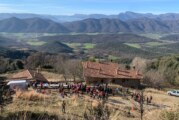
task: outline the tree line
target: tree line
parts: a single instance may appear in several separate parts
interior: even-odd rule
[[[25,59],[12,59],[8,58],[0,57],[0,73],[4,73],[13,71],[23,69],[27,69],[36,70],[36,68],[40,68],[39,67],[44,70],[57,73],[63,75],[64,79],[66,80],[69,78],[73,78],[75,81],[78,77],[79,80],[82,76],[82,68],[81,61],[76,59],[71,59],[67,56],[61,54],[57,55],[50,54],[38,52],[30,55]]]

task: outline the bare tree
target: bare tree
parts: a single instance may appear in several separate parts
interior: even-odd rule
[[[157,88],[162,86],[162,85],[165,81],[162,73],[159,72],[155,70],[151,70],[146,73],[145,74],[144,79],[143,77],[143,82],[148,85],[151,85],[153,87],[157,87]]]
[[[75,60],[71,60],[67,61],[67,64],[66,64],[68,68],[68,70],[70,74],[73,78],[74,81],[76,81],[76,77],[77,78],[81,79],[82,77],[82,68],[81,61]]]
[[[144,72],[147,66],[147,64],[149,61],[149,60],[138,57],[135,57],[132,62],[131,64],[132,68],[134,65],[137,71],[138,70],[140,72]]]

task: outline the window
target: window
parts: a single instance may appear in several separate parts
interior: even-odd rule
[[[123,83],[126,81],[123,79],[122,82]]]
[[[112,80],[112,83],[115,83],[115,80]]]
[[[101,80],[101,83],[104,83],[104,80]]]

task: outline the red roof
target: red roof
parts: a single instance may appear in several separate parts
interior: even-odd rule
[[[45,82],[49,81],[40,73],[38,73],[34,71],[30,70],[25,70],[23,71],[18,73],[14,75],[13,76],[11,79],[20,79],[33,80]]]
[[[95,62],[91,62],[87,61],[89,62],[83,62],[82,65],[83,63],[83,68],[84,76],[86,77],[103,78],[117,78],[134,79],[141,79],[142,77],[142,75],[137,72],[138,71],[132,70],[123,70],[119,69],[119,65],[116,63],[110,63],[112,62],[105,63]]]

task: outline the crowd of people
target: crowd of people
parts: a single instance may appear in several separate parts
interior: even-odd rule
[[[63,84],[61,83],[62,84],[58,84],[58,88],[56,84],[55,90],[56,89],[58,89],[59,93],[63,98],[68,95],[77,94],[79,96],[85,94],[86,94],[93,98],[103,99],[107,99],[109,95],[109,94],[113,95],[116,93],[111,89],[113,88],[111,88],[106,85],[98,85],[92,86],[80,83],[78,84]],[[42,92],[40,93],[46,94],[46,89],[44,88],[49,88],[50,84],[46,85],[41,83],[39,84],[35,84],[34,82],[33,87],[37,92]]]
[[[152,102],[152,96],[146,97],[147,96],[142,96],[141,93],[135,92],[134,93],[130,92],[128,88],[119,88],[113,89],[104,84],[92,86],[80,83],[74,84],[60,83],[55,85],[54,83],[50,85],[51,84],[45,84],[39,83],[41,84],[33,84],[33,87],[38,91],[36,92],[40,92],[44,94],[46,94],[47,93],[45,88],[49,88],[49,86],[54,86],[56,90],[57,88],[61,97],[63,98],[69,95],[75,94],[79,96],[84,94],[88,95],[92,98],[103,99],[108,99],[109,94],[110,95],[114,96],[115,95],[131,95],[131,98],[137,102],[146,101],[146,104],[148,104]],[[37,89],[38,88],[40,89]]]
[[[106,99],[108,98],[109,94],[113,94],[113,90],[111,88],[107,87],[105,85],[89,86],[85,85],[87,84],[83,84],[79,83],[81,84],[75,84],[67,85],[64,89],[64,86],[60,86],[59,89],[59,93],[61,93],[62,97],[63,97],[68,94],[64,92],[66,91],[70,94],[77,94],[78,96],[81,95],[86,94],[90,96],[91,98]]]

